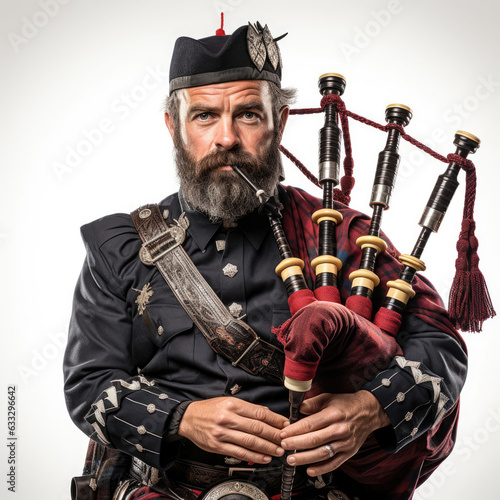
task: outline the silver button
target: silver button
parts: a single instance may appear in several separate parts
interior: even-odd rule
[[[225,250],[225,246],[226,244],[225,240],[216,240],[216,247],[217,251],[221,251]]]
[[[405,420],[408,421],[409,421],[413,418],[413,414],[412,412],[408,412],[405,416]]]
[[[232,264],[228,263],[222,270],[225,276],[227,276],[231,278],[235,276],[237,274],[238,270],[237,266],[236,266]]]
[[[169,210],[167,209],[166,208],[163,212],[163,217],[164,219],[168,219],[169,215]]]
[[[145,427],[142,425],[137,428],[137,432],[142,435],[147,433],[145,432],[147,432]]]
[[[414,428],[411,432],[411,436],[415,436],[418,431],[418,428]]]
[[[156,406],[154,404],[151,404],[147,405],[147,411],[152,414],[153,413],[156,411]]]
[[[403,402],[405,399],[405,394],[401,392],[399,392],[396,397],[396,401],[399,403]]]
[[[159,335],[161,336],[164,332],[164,328],[160,325],[157,330],[158,334]]]
[[[386,378],[384,378],[383,380],[382,378],[381,384],[386,387],[388,387],[392,384],[391,383],[390,379]]]
[[[240,317],[243,308],[242,305],[241,305],[234,302],[228,307],[228,309],[232,316],[236,318]]]
[[[151,214],[151,210],[149,209],[144,209],[140,211],[139,216],[142,219],[148,218]]]
[[[136,449],[140,452],[143,452],[144,448],[139,444],[137,444],[135,445]]]
[[[163,400],[168,399],[168,395],[164,393],[163,393],[158,396],[159,398],[159,399]]]

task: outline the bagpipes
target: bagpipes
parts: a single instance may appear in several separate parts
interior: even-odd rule
[[[339,74],[321,75],[318,84],[322,97],[321,108],[291,110],[291,114],[324,112],[324,124],[319,133],[319,177],[318,181],[290,152],[280,145],[280,150],[323,190],[323,206],[312,214],[312,220],[319,230],[318,256],[309,262],[316,276],[314,292],[308,288],[303,273],[304,261],[293,254],[281,223],[281,206],[277,200],[254,185],[249,177],[237,167],[232,167],[253,190],[259,199],[262,211],[269,219],[282,259],[275,271],[285,284],[292,318],[277,333],[284,346],[285,354],[284,385],[290,390],[290,423],[298,421],[300,405],[308,391],[312,394],[325,391],[321,381],[328,377],[328,387],[334,386],[337,392],[353,392],[354,388],[344,379],[348,372],[352,380],[368,364],[386,365],[401,350],[396,339],[407,303],[415,294],[412,284],[418,271],[426,270],[421,256],[431,233],[437,231],[459,183],[457,179],[461,169],[467,171],[466,198],[462,228],[458,245],[457,274],[451,289],[450,302],[450,318],[461,330],[480,331],[483,320],[495,315],[484,279],[478,268],[477,239],[474,234],[475,224],[473,216],[476,181],[474,165],[466,157],[476,151],[480,143],[479,138],[459,130],[455,135],[456,151],[445,158],[406,134],[405,129],[412,117],[412,109],[400,104],[388,105],[385,114],[387,125],[383,126],[346,110],[341,98],[346,84],[345,79]],[[383,212],[388,209],[397,174],[400,158],[398,151],[401,137],[449,165],[438,178],[419,223],[422,229],[411,254],[398,256],[402,267],[398,279],[387,282],[388,293],[382,307],[373,315],[372,296],[380,281],[375,271],[377,257],[386,250],[388,244],[380,237]],[[335,234],[344,217],[335,207],[335,200],[348,205],[354,183],[352,154],[349,133],[348,116],[387,132],[386,146],[379,154],[370,203],[373,212],[367,234],[358,238],[356,244],[361,252],[360,268],[350,273],[351,289],[350,294],[343,307],[337,283],[337,277],[343,263],[335,254],[336,247]],[[295,469],[285,461],[281,497],[290,500]],[[333,360],[340,366],[315,380],[318,368]],[[345,149],[344,176],[340,181],[341,190],[337,189],[339,179],[342,135]],[[365,353],[362,363],[355,363],[349,353],[359,348]],[[364,336],[360,333],[371,329],[373,333]],[[304,326],[309,331],[306,339],[303,334]]]

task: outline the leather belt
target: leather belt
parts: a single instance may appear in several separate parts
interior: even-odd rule
[[[184,496],[190,497],[189,490],[205,490],[217,483],[226,480],[245,480],[260,487],[271,496],[280,492],[282,471],[282,466],[260,467],[255,468],[249,467],[227,467],[220,465],[210,465],[182,459],[177,459],[172,467],[165,471],[158,470],[133,457],[129,475],[140,484],[149,486],[154,490],[172,496],[177,492]],[[306,483],[307,479],[306,475],[301,473],[300,467],[296,473],[294,480],[294,488],[302,488]]]
[[[251,467],[233,467],[215,466],[182,460],[177,460],[171,468],[166,473],[168,478],[183,486],[196,489],[205,489],[217,482],[229,479],[234,479],[247,480],[262,487],[266,491],[272,494],[279,492],[281,484],[282,466],[253,468]]]
[[[182,214],[176,224],[168,226],[156,204],[141,207],[131,214],[135,226],[143,242],[140,254],[141,261],[147,265],[155,265],[180,303],[203,334],[213,350],[230,361],[234,366],[238,366],[251,374],[260,376],[274,383],[282,383],[284,360],[284,354],[278,348],[262,339],[243,321],[234,318],[200,273],[181,245],[185,237],[185,231],[189,225],[187,218]]]

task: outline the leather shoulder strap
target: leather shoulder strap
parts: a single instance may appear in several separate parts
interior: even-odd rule
[[[144,265],[155,265],[182,306],[203,334],[213,350],[227,359],[235,366],[239,366],[249,373],[261,376],[273,382],[281,383],[284,363],[284,354],[277,347],[264,341],[245,323],[239,319],[235,319],[200,273],[182,246],[189,223],[184,212],[173,225],[168,226],[157,205],[144,205],[131,214],[135,226],[143,242],[139,256]]]

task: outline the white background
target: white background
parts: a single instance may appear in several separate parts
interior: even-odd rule
[[[249,21],[267,23],[275,37],[290,32],[280,44],[284,62],[284,85],[299,88],[298,107],[318,107],[317,78],[325,72],[339,72],[348,79],[344,98],[348,109],[382,123],[386,105],[397,101],[413,108],[414,117],[407,131],[445,155],[454,151],[453,134],[461,128],[481,137],[481,148],[473,157],[479,172],[476,211],[481,262],[494,302],[499,307],[498,270],[498,115],[500,99],[498,4],[497,0],[468,1],[462,0],[290,1],[211,0],[207,1],[55,0],[3,0],[0,18],[2,77],[0,266],[1,270],[2,372],[1,436],[7,436],[7,385],[17,385],[17,493],[8,493],[6,440],[1,445],[1,498],[68,500],[70,477],[81,473],[87,440],[68,418],[62,391],[62,358],[74,286],[85,255],[78,228],[84,223],[111,212],[129,212],[143,203],[158,201],[178,188],[171,160],[171,143],[163,122],[162,103],[168,88],[168,67],[174,40],[183,34],[199,38],[213,34],[219,25],[219,10],[225,10],[227,34]],[[500,444],[500,393],[498,389],[498,354],[500,343],[497,318],[486,323],[482,334],[465,334],[470,354],[470,370],[462,401],[462,412],[456,451],[415,497],[422,499],[493,498],[498,488],[496,461]],[[418,153],[405,143],[401,148],[403,159],[391,209],[384,217],[384,228],[401,251],[410,252],[419,230],[417,223],[442,164]],[[455,243],[460,226],[465,174],[438,236],[434,234],[424,256],[428,269],[425,273],[446,297],[454,271]],[[366,211],[378,153],[385,143],[385,134],[351,121],[351,128],[357,181],[351,206]],[[315,172],[320,116],[291,117],[282,143]],[[288,183],[318,191],[285,159]]]

